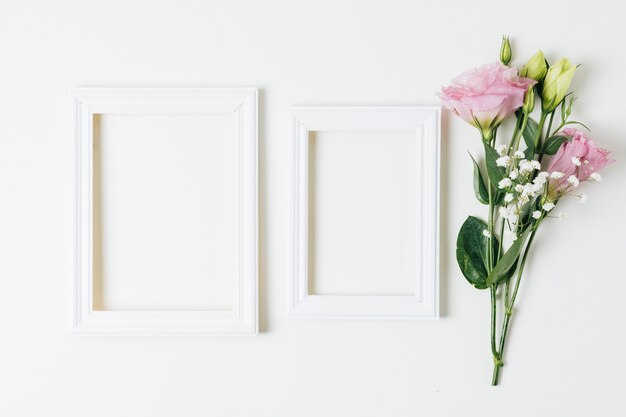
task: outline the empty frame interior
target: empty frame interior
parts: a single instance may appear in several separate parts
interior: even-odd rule
[[[308,204],[309,239],[308,252],[308,293],[314,295],[413,295],[415,291],[417,269],[416,256],[417,153],[415,131],[397,131],[309,131]]]
[[[93,116],[93,310],[229,310],[232,306],[234,290],[236,230],[235,191],[233,187],[236,124],[233,114],[102,114]]]

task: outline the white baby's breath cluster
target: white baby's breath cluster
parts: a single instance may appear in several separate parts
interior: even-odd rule
[[[538,160],[527,160],[523,152],[517,150],[512,156],[508,156],[508,148],[505,144],[495,148],[500,157],[496,160],[496,165],[505,169],[506,176],[497,185],[498,189],[504,193],[502,205],[498,210],[498,215],[509,224],[511,240],[515,241],[518,237],[516,232],[521,215],[526,205],[533,202],[540,197],[542,203],[529,216],[538,221],[554,208],[555,204],[546,200],[548,185],[551,179],[558,179],[563,177],[563,173],[557,172],[549,173],[541,170],[541,164]]]

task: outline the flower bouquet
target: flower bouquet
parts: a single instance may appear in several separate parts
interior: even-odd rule
[[[453,79],[451,85],[444,87],[438,94],[445,106],[479,131],[484,151],[484,164],[479,164],[472,156],[474,193],[479,202],[487,206],[487,221],[470,215],[460,229],[457,240],[456,257],[460,268],[467,281],[479,290],[489,290],[491,303],[491,352],[494,363],[492,385],[498,384],[508,332],[528,256],[540,225],[548,219],[565,215],[553,215],[555,207],[563,198],[572,196],[584,203],[586,196],[578,191],[582,182],[601,182],[600,170],[614,161],[609,157],[609,152],[597,146],[580,129],[588,130],[584,124],[570,119],[576,97],[568,91],[577,67],[564,57],[550,66],[540,49],[520,70],[510,65],[511,49],[508,37],[503,37],[499,62],[471,70]],[[514,119],[514,128],[508,142],[498,144],[498,131],[502,123],[509,118]],[[497,338],[498,305],[504,306],[501,310],[501,329]]]

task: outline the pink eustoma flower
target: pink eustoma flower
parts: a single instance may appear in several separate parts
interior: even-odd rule
[[[453,111],[465,121],[481,130],[483,138],[490,139],[492,130],[497,126],[517,109],[523,105],[526,91],[535,84],[535,80],[529,78],[519,77],[518,70],[499,63],[492,63],[466,72],[453,79],[451,85],[443,88],[438,94],[442,101],[443,105]]]
[[[593,141],[587,137],[580,131],[574,128],[565,128],[559,135],[569,136],[571,140],[564,142],[556,153],[551,159],[547,169],[550,174],[557,172],[563,174],[560,178],[550,180],[549,195],[551,199],[556,199],[562,195],[570,192],[572,188],[576,188],[568,180],[569,176],[574,176],[580,181],[587,181],[593,173],[597,173],[611,163],[616,162],[609,155],[609,151],[595,145]]]

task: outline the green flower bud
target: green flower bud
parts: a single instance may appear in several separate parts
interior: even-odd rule
[[[542,98],[542,110],[545,112],[551,112],[557,108],[566,95],[572,81],[576,68],[568,59],[562,58],[549,68],[543,83]]]
[[[540,49],[524,66],[520,72],[520,76],[524,77],[531,78],[537,81],[541,81],[547,73],[547,66],[543,52]]]
[[[508,64],[511,60],[512,55],[511,50],[511,48],[508,36],[503,36],[500,54],[500,60],[504,65],[508,65]]]
[[[526,91],[523,107],[523,112],[527,114],[530,114],[534,109],[534,95],[535,97],[534,89],[535,88],[531,87]]]

